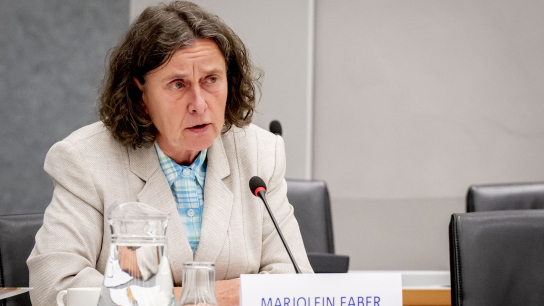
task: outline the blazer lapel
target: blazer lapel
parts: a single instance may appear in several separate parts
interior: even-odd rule
[[[163,212],[171,214],[167,229],[168,256],[175,284],[181,284],[182,280],[182,268],[184,262],[193,260],[193,254],[191,249],[179,215],[177,210],[175,201],[165,176],[161,169],[154,146],[147,148],[140,148],[135,150],[129,149],[130,170],[146,182],[143,188],[137,196],[138,201],[149,205],[158,209]]]
[[[233,194],[222,180],[230,175],[230,169],[228,161],[222,141],[222,137],[219,136],[208,150],[208,161],[204,192],[204,206],[200,242],[195,257],[195,261],[208,261],[215,262],[218,257],[227,237],[233,202]]]

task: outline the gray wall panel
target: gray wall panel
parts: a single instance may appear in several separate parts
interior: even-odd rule
[[[332,211],[336,249],[337,254],[350,254],[350,270],[449,270],[449,247],[448,226],[452,213],[464,213],[464,198],[437,198],[405,199],[401,201],[393,199],[353,199],[338,197],[331,197]]]
[[[103,74],[105,57],[109,49],[115,45],[128,27],[129,15],[129,0],[115,1],[102,0],[98,1],[37,1],[0,1],[0,101],[1,105],[0,118],[0,202],[0,214],[12,214],[43,211],[50,201],[52,193],[51,178],[43,171],[43,163],[48,149],[56,142],[62,139],[81,126],[97,121],[96,109],[97,89]]]
[[[464,197],[469,184],[544,180],[544,56],[544,2],[531,0],[514,1],[470,0],[453,1],[401,0],[371,1],[338,0],[334,1],[316,1],[316,39],[314,153],[314,177],[328,181],[331,192],[338,252],[351,255],[351,269],[447,269],[449,265],[447,241],[448,214],[464,211]]]

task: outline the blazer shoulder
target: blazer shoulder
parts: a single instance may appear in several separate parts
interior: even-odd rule
[[[241,128],[233,126],[227,134],[229,134],[233,135],[236,140],[240,142],[252,142],[256,140],[258,146],[266,145],[270,145],[275,146],[278,140],[278,136],[275,135],[268,131],[253,124],[249,125]],[[229,137],[227,135],[226,139],[228,142]]]
[[[258,175],[266,181],[268,181],[276,171],[277,167],[283,167],[285,160],[284,146],[282,137],[273,134],[253,124],[242,128],[234,127],[228,132],[223,135],[222,140],[231,168],[234,166],[242,168],[242,172],[250,176]]]
[[[127,150],[120,142],[116,140],[108,129],[104,126],[102,122],[98,122],[83,127],[73,132],[64,139],[54,144],[49,150],[46,156],[45,163],[46,172],[49,163],[66,158],[73,155],[76,158],[85,158],[88,162],[92,160],[101,161],[108,159],[125,157]]]
[[[115,140],[113,136],[109,130],[105,127],[103,123],[99,121],[89,125],[80,128],[72,133],[64,139],[60,141],[73,147],[81,145],[89,146],[95,143],[98,145],[103,146],[107,143],[114,146],[122,146],[122,144]]]

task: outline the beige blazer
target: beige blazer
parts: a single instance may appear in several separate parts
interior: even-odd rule
[[[137,201],[151,205],[172,215],[167,231],[168,255],[175,285],[182,285],[182,263],[193,260],[192,252],[167,181],[161,169],[154,147],[133,149],[122,146],[99,121],[82,128],[54,145],[47,154],[44,169],[52,177],[54,184],[53,198],[45,213],[44,224],[37,234],[35,247],[27,261],[30,275],[31,299],[34,306],[55,305],[56,293],[67,288],[101,286],[110,246],[111,232],[104,215],[112,204]],[[249,190],[248,183],[251,176],[258,175],[268,184],[267,199],[298,263],[304,272],[312,273],[305,251],[298,225],[286,196],[287,188],[284,178],[285,158],[283,139],[255,126],[251,125],[243,129],[234,127],[216,139],[208,151],[208,162],[204,193],[204,208],[200,242],[194,260],[216,262],[216,280],[238,278],[240,274],[261,273],[294,273],[294,269],[263,205]]]

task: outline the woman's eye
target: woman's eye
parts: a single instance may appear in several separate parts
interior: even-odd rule
[[[215,83],[217,81],[217,77],[210,77],[209,80],[210,83]]]
[[[174,86],[176,89],[181,89],[183,87],[183,83],[181,82],[176,82],[175,81]]]

